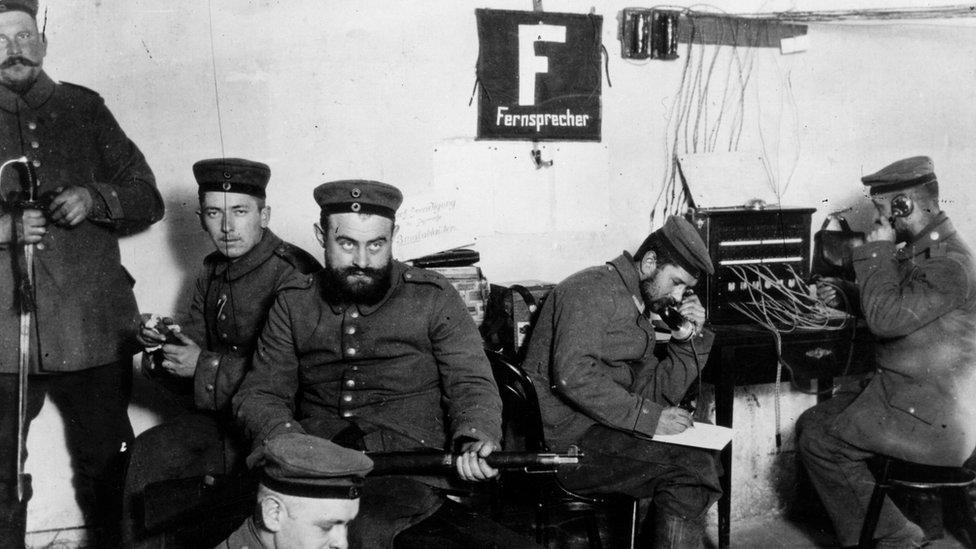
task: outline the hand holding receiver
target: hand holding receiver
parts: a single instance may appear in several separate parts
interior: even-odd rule
[[[875,221],[874,229],[866,235],[866,242],[887,241],[892,242],[896,242],[896,233],[894,228],[892,225],[892,220],[882,214]]]
[[[705,311],[698,297],[691,290],[687,290],[678,308],[668,307],[661,313],[662,319],[672,331],[672,338],[677,341],[684,341],[695,335],[700,333],[705,320]]]

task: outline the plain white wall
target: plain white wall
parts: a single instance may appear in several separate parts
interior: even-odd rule
[[[123,261],[137,280],[136,293],[143,311],[173,312],[186,301],[189,284],[209,246],[195,218],[196,190],[190,167],[194,161],[223,154],[262,160],[271,166],[272,229],[318,256],[311,226],[318,214],[310,192],[320,182],[346,177],[373,178],[396,184],[409,196],[449,181],[463,193],[488,198],[476,219],[483,228],[478,243],[483,271],[491,281],[534,279],[556,281],[585,266],[606,261],[625,249],[633,249],[651,228],[649,214],[667,165],[668,114],[680,82],[686,50],[678,61],[628,62],[620,58],[616,16],[630,1],[599,2],[612,88],[604,77],[602,143],[547,143],[543,156],[556,164],[538,172],[529,159],[529,142],[475,142],[477,107],[469,105],[478,50],[474,11],[477,7],[530,10],[530,0],[496,0],[491,2],[421,1],[222,0],[212,2],[213,57],[208,2],[162,3],[152,0],[48,1],[49,75],[96,89],[152,165],[168,207],[165,219],[144,233],[123,240]],[[789,184],[786,204],[817,207],[816,226],[825,212],[861,202],[859,177],[905,155],[928,154],[934,158],[949,212],[970,242],[976,242],[976,220],[970,219],[976,138],[976,31],[966,19],[944,22],[810,25],[808,51],[786,56],[773,49],[754,50],[740,149],[764,149],[779,185]],[[30,511],[31,531],[79,525],[81,518],[67,494],[70,479],[57,412],[50,404],[31,429],[29,469],[34,473],[36,492]],[[157,422],[167,410],[141,385],[130,413],[138,432]],[[728,11],[841,8],[843,3],[752,3],[715,2]],[[587,13],[594,2],[546,0],[545,10]],[[732,64],[728,52],[722,52],[711,85],[719,92]],[[549,220],[543,231],[520,230],[520,220],[532,228],[540,216]],[[214,84],[218,87],[223,136],[219,133]],[[855,226],[867,226],[867,215],[854,215]]]

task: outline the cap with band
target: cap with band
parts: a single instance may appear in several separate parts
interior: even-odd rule
[[[313,193],[314,198],[324,214],[347,213],[359,213],[379,215],[393,219],[397,210],[402,203],[403,196],[399,189],[391,185],[377,181],[363,180],[339,180],[325,183],[317,187]]]
[[[868,187],[871,195],[881,194],[903,190],[916,186],[937,181],[934,171],[934,163],[928,156],[916,156],[897,161],[874,173],[861,178],[862,183]]]
[[[259,462],[263,467],[261,483],[271,490],[287,495],[310,498],[355,499],[360,497],[363,478],[373,467],[372,461],[362,452],[348,449],[322,438],[300,433],[287,433],[272,438],[262,447]]]
[[[673,257],[676,262],[693,276],[698,279],[701,273],[714,274],[714,268],[709,256],[708,250],[698,232],[689,221],[681,217],[671,215],[666,221],[663,227],[656,231],[659,241]]]
[[[36,18],[38,11],[38,4],[37,0],[0,0],[0,13],[8,11],[20,11],[25,12]]]
[[[199,187],[199,193],[212,192],[228,192],[246,194],[265,199],[266,190],[270,177],[270,169],[268,165],[259,162],[238,158],[218,158],[198,161],[193,166],[193,172]]]

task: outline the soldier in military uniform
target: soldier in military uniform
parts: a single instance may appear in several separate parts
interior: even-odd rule
[[[141,542],[144,535],[136,520],[142,489],[151,482],[199,476],[239,475],[246,470],[243,461],[250,446],[242,440],[230,414],[230,400],[242,382],[275,293],[295,274],[310,274],[322,267],[309,253],[280,239],[268,228],[271,208],[264,203],[271,170],[266,164],[243,159],[229,158],[202,160],[194,164],[193,172],[199,187],[200,221],[217,250],[205,258],[203,272],[198,276],[188,315],[169,343],[154,322],[142,324],[139,341],[148,348],[161,347],[156,353],[159,361],[145,360],[143,366],[156,372],[152,375],[178,382],[167,385],[193,396],[192,410],[140,434],[133,447],[126,482],[126,542]]]
[[[234,401],[235,413],[255,445],[286,432],[305,432],[368,451],[446,450],[459,452],[457,477],[470,481],[486,480],[498,474],[483,459],[500,445],[501,404],[477,329],[457,291],[441,275],[392,260],[395,211],[403,199],[399,189],[379,182],[354,180],[326,183],[316,188],[313,195],[323,211],[316,233],[325,250],[325,268],[318,275],[297,277],[279,293],[260,339],[254,363]],[[361,517],[353,531],[354,546],[389,547],[394,534],[434,514],[451,511],[441,495],[426,484],[407,477],[381,477],[369,480]],[[477,541],[483,521],[457,534]],[[505,547],[503,531],[485,533],[486,544],[496,536]]]
[[[687,292],[703,274],[714,272],[705,245],[691,224],[682,218],[670,217],[662,228],[650,234],[633,256],[626,252],[606,264],[579,271],[556,286],[547,297],[535,325],[523,364],[538,393],[547,443],[557,452],[575,444],[587,458],[575,469],[560,470],[560,478],[568,488],[584,492],[613,492],[651,499],[654,508],[653,539],[653,547],[696,547],[701,544],[705,514],[720,494],[715,452],[652,441],[655,435],[680,433],[693,425],[690,412],[678,406],[706,362],[714,335],[702,329],[706,314],[697,297]],[[667,357],[660,361],[655,355],[655,330],[649,313],[661,313],[668,306],[674,306],[686,320],[666,345]]]
[[[33,277],[36,306],[31,333],[27,422],[39,413],[46,393],[65,416],[66,440],[73,464],[75,493],[87,525],[96,527],[94,544],[103,547],[116,546],[125,452],[134,435],[127,414],[139,317],[130,277],[121,264],[118,240],[121,233],[140,230],[161,219],[165,210],[152,173],[139,149],[124,133],[97,93],[77,85],[55,82],[41,69],[48,43],[36,26],[37,0],[0,0],[0,162],[26,156],[39,181],[39,204],[18,208],[13,205],[26,198],[15,170],[7,169],[0,181],[0,327],[0,505],[0,547],[23,547],[26,500],[18,503],[16,490],[18,401],[19,305],[14,296],[22,277],[28,276],[24,244],[34,244]]]
[[[296,433],[285,433],[270,440],[259,448],[254,457],[255,466],[261,470],[257,499],[253,515],[216,548],[219,549],[268,549],[282,547],[293,549],[313,548],[342,549],[348,547],[347,532],[358,511],[363,478],[372,468],[372,461],[361,452],[348,449],[318,437]]]
[[[878,211],[875,229],[867,235],[867,242],[853,251],[857,291],[852,299],[859,299],[867,325],[877,337],[876,349],[877,371],[865,386],[841,387],[831,399],[806,411],[798,421],[799,447],[804,464],[832,520],[841,545],[856,545],[874,482],[866,462],[876,454],[928,465],[960,466],[976,448],[976,407],[971,396],[976,392],[976,269],[972,255],[939,205],[938,184],[930,158],[912,156],[862,178]],[[875,534],[879,547],[918,547],[923,541],[923,532],[886,500]],[[840,303],[836,291],[823,286],[819,291],[833,306]]]

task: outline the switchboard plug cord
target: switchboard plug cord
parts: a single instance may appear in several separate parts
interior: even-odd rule
[[[775,438],[777,452],[782,447],[781,423],[781,387],[783,368],[789,370],[791,387],[808,394],[812,393],[797,386],[793,370],[782,357],[782,334],[800,329],[839,330],[850,324],[851,334],[847,363],[844,370],[845,374],[849,372],[853,350],[855,327],[853,322],[848,323],[848,316],[837,318],[820,298],[801,291],[798,288],[806,288],[806,284],[793,269],[789,269],[794,288],[776,277],[769,267],[751,265],[747,266],[735,266],[730,269],[748,289],[750,301],[731,305],[738,311],[771,333],[774,339],[777,361],[777,368],[774,389]],[[847,310],[846,295],[837,288]]]

